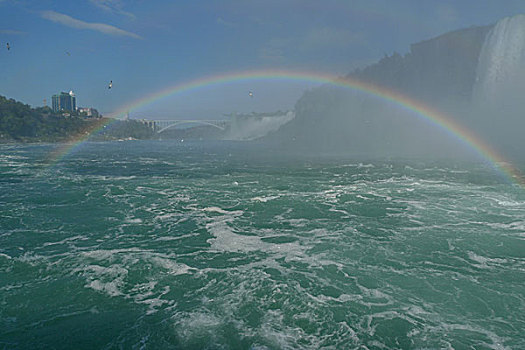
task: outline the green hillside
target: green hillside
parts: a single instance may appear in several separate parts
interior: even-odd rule
[[[136,138],[150,138],[153,133],[151,129],[137,121],[115,121],[111,123],[108,118],[86,118],[74,115],[66,117],[61,114],[54,113],[51,108],[47,107],[32,108],[31,106],[15,100],[0,96],[0,142],[61,142],[76,139],[83,135],[90,134],[95,130],[109,123],[110,124],[102,133],[94,136],[100,140],[104,140],[131,137]]]

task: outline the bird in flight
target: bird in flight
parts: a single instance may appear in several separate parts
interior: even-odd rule
[[[10,50],[10,44],[7,42],[6,44],[7,50]]]
[[[111,89],[112,87],[112,80],[111,80],[108,86],[108,89]]]
[[[249,96],[253,98],[253,92],[251,91],[249,91]]]
[[[66,53],[69,57],[71,55],[70,52],[66,51]]]

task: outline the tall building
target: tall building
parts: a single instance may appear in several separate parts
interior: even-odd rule
[[[76,98],[72,90],[68,93],[64,92],[52,96],[52,108],[54,112],[67,111],[75,111],[76,109]]]

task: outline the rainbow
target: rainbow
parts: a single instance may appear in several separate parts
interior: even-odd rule
[[[501,155],[490,146],[469,130],[441,112],[412,98],[389,89],[351,78],[338,78],[328,74],[278,70],[262,70],[228,73],[205,77],[177,84],[148,95],[124,106],[117,111],[109,115],[109,121],[98,126],[80,138],[55,151],[51,158],[55,164],[81,146],[90,136],[129,112],[158,100],[177,94],[205,87],[213,87],[235,82],[252,80],[291,81],[326,84],[362,92],[393,104],[408,111],[453,136],[467,147],[473,150],[492,167],[513,182],[525,187],[524,176]]]

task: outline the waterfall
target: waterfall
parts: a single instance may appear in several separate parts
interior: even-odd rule
[[[478,62],[476,81],[473,92],[473,102],[480,108],[487,108],[491,111],[516,111],[522,107],[525,88],[525,15],[518,15],[500,20],[487,36],[483,45]]]
[[[269,115],[251,116],[249,115],[233,116],[229,132],[226,138],[232,140],[255,140],[279,129],[283,125],[289,122],[295,117],[295,112],[289,111],[280,115]]]

